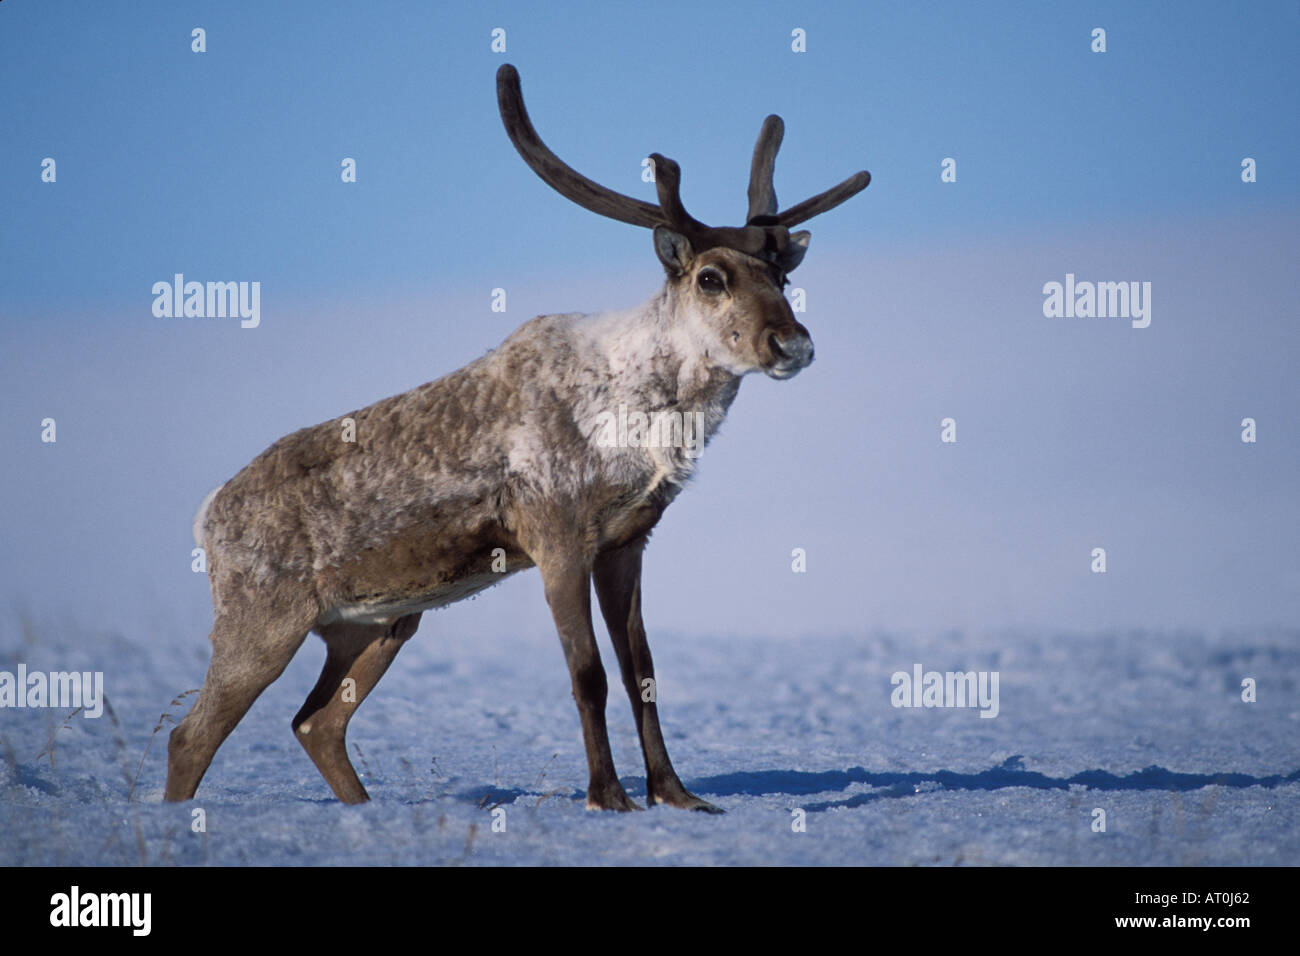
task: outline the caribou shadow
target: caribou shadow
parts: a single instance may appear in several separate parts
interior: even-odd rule
[[[845,790],[858,783],[876,788],[847,798],[802,805],[807,812],[819,812],[840,807],[853,808],[881,799],[908,797],[941,790],[990,791],[1016,787],[1064,791],[1075,785],[1096,791],[1149,791],[1186,792],[1210,786],[1241,788],[1259,786],[1268,789],[1300,782],[1300,771],[1258,777],[1242,773],[1191,774],[1171,771],[1156,765],[1122,776],[1099,769],[1084,771],[1069,777],[1054,777],[1022,768],[1023,755],[1015,755],[993,768],[976,773],[961,773],[943,770],[929,773],[874,772],[858,767],[840,771],[813,772],[782,770],[731,773],[685,781],[687,788],[704,797],[785,794],[795,796]],[[526,797],[585,800],[585,790],[552,791],[546,794],[518,788],[480,786],[455,793],[457,799],[490,808]],[[644,803],[646,793],[644,776],[619,778],[632,798]]]
[[[802,807],[812,813],[840,807],[853,808],[881,799],[906,797],[943,789],[988,791],[1016,787],[1046,790],[1068,790],[1072,785],[1099,791],[1190,791],[1213,785],[1240,788],[1259,786],[1269,789],[1300,781],[1300,769],[1286,775],[1276,774],[1260,777],[1239,773],[1196,774],[1175,772],[1155,765],[1121,776],[1099,769],[1084,771],[1069,777],[1054,777],[1022,768],[1023,755],[1015,755],[993,768],[976,773],[961,773],[942,770],[930,773],[874,772],[858,767],[840,771],[805,772],[777,770],[735,773],[694,779],[686,784],[695,793],[718,796],[783,794],[798,795],[844,790],[857,783],[878,788],[869,792],[856,794],[843,800],[820,802]]]

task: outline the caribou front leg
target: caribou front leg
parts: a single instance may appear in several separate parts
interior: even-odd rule
[[[545,592],[563,647],[580,716],[589,768],[586,808],[627,811],[643,809],[628,797],[615,772],[605,721],[607,682],[592,628],[590,600],[591,578],[589,562],[575,560],[571,554],[544,557],[537,563],[542,575]]]
[[[599,602],[620,666],[623,682],[630,700],[644,755],[647,775],[647,802],[715,813],[724,811],[687,791],[678,777],[667,754],[657,714],[653,663],[641,615],[641,567],[646,538],[641,538],[621,548],[603,553],[595,559],[593,576]]]

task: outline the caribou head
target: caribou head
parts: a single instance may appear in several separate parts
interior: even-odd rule
[[[681,170],[676,162],[657,153],[651,153],[659,205],[653,205],[599,185],[566,165],[541,141],[524,107],[518,71],[507,63],[497,71],[498,106],[509,137],[529,167],[558,192],[587,209],[613,219],[652,229],[656,252],[667,273],[668,292],[678,306],[677,314],[706,354],[720,366],[737,375],[759,370],[776,379],[790,378],[811,363],[814,352],[810,332],[796,320],[782,292],[788,274],[802,261],[811,237],[807,230],[791,233],[789,229],[843,202],[870,184],[870,174],[862,170],[828,190],[779,213],[773,182],[774,160],[784,135],[782,118],[770,114],[763,123],[752,157],[746,224],[739,227],[710,227],[688,214],[680,197]]]

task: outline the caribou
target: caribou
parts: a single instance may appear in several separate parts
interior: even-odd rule
[[[652,659],[641,614],[641,565],[649,534],[691,475],[698,458],[683,442],[608,441],[608,417],[624,407],[646,416],[681,412],[712,438],[749,372],[788,380],[814,361],[814,343],[782,292],[789,274],[803,259],[811,234],[790,228],[838,205],[869,185],[865,170],[799,204],[778,212],[772,172],[785,127],[778,116],[766,117],[753,153],[744,226],[710,227],[689,216],[681,201],[679,164],[653,153],[657,206],[600,186],[567,166],[542,142],[525,110],[518,72],[507,63],[496,74],[499,111],[508,136],[529,167],[560,194],[596,214],[650,229],[666,281],[652,299],[633,311],[539,316],[525,323],[494,351],[435,381],[280,439],[205,499],[194,522],[195,542],[206,551],[214,612],[211,661],[195,706],[170,734],[166,800],[190,800],[222,742],[314,630],[324,641],[327,656],[318,680],[292,722],[293,733],[339,800],[357,804],[370,798],[346,754],[347,723],[416,630],[423,612],[462,600],[522,570],[537,567],[571,677],[589,768],[587,809],[639,810],[616,776],[605,721],[607,683],[593,629],[590,598],[593,585],[634,714],[646,768],[646,803],[722,812],[684,787],[669,759],[659,721]]]

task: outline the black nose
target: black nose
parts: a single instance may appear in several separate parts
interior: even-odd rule
[[[779,339],[774,333],[769,336],[769,344],[777,361],[783,365],[796,366],[802,368],[808,365],[813,361],[814,349],[811,338],[806,335],[797,334],[785,339]]]

